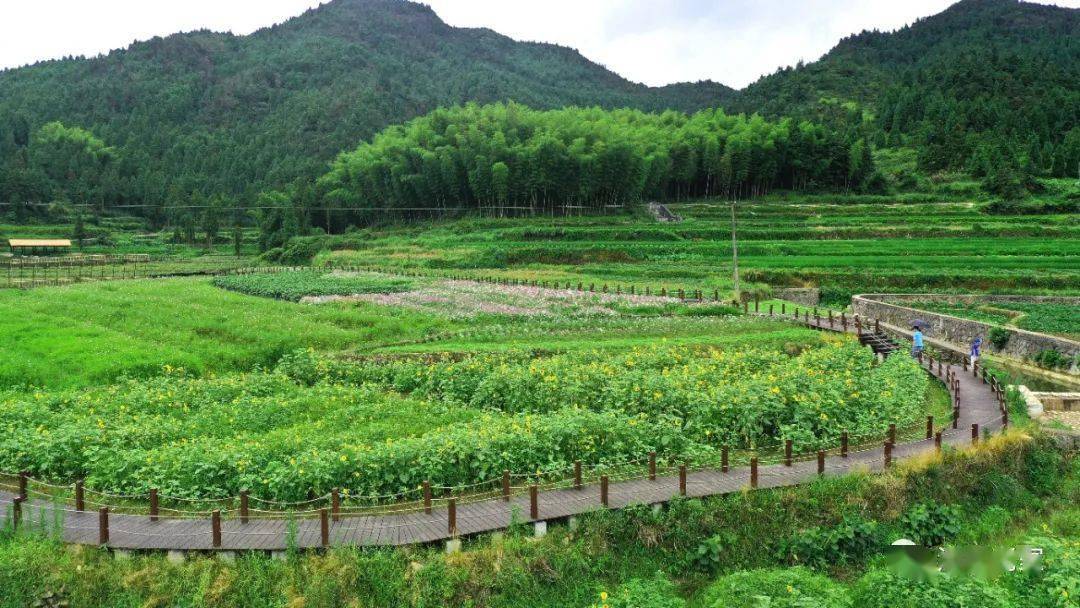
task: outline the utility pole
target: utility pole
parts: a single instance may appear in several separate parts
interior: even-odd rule
[[[733,200],[731,206],[732,243],[733,273],[733,284],[736,300],[741,299],[739,280],[737,238],[736,209],[737,200]]]

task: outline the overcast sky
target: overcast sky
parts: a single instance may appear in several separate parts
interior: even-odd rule
[[[517,39],[554,42],[579,49],[584,55],[630,79],[652,85],[711,79],[739,88],[782,66],[817,59],[844,36],[865,29],[890,30],[945,9],[953,0],[427,0],[444,20],[455,26],[485,26]],[[244,34],[291,17],[319,4],[321,0],[1,0],[0,5],[0,69],[68,55],[94,55],[150,37],[201,28]],[[1056,0],[1055,4],[1080,8],[1080,0]]]

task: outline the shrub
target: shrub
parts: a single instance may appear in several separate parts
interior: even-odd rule
[[[960,530],[960,518],[957,510],[954,506],[932,503],[920,503],[908,509],[900,519],[901,532],[911,540],[924,546],[939,546],[955,536]]]
[[[630,580],[611,593],[604,591],[598,593],[598,602],[592,605],[598,608],[602,606],[610,608],[684,608],[686,604],[685,600],[678,596],[675,585],[662,574],[658,572],[652,579],[635,578]]]
[[[843,586],[829,578],[800,567],[783,569],[767,569],[738,572],[720,578],[706,590],[701,605],[708,608],[848,608],[852,605]]]
[[[1011,332],[1006,329],[998,327],[994,327],[989,330],[988,336],[989,340],[996,350],[1000,351],[1004,349],[1008,342],[1011,336]]]
[[[863,576],[855,586],[852,596],[853,604],[861,608],[1009,608],[1019,605],[1011,593],[1001,587],[987,584],[985,580],[941,575],[927,580],[915,580],[884,569],[876,569]]]
[[[815,527],[800,531],[782,541],[778,553],[781,560],[791,564],[803,564],[814,567],[845,563],[862,558],[878,551],[882,548],[882,537],[877,523],[854,516],[848,516],[838,525],[831,528]]]
[[[1064,355],[1055,349],[1047,349],[1039,352],[1033,359],[1036,364],[1042,367],[1050,369],[1066,368],[1072,365],[1072,358]]]

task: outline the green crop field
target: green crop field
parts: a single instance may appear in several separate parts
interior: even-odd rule
[[[770,199],[738,206],[739,264],[743,281],[758,286],[817,286],[828,303],[845,304],[858,291],[916,291],[1035,293],[1080,293],[1080,228],[1074,215],[1002,216],[985,214],[982,204],[957,202],[903,203],[871,197],[853,197],[856,202],[837,202],[836,197],[801,197],[794,200]],[[596,283],[619,283],[691,289],[731,289],[732,268],[730,206],[703,202],[670,206],[684,221],[666,225],[646,217],[515,219],[479,219],[438,222],[420,227],[373,229],[343,236],[302,239],[282,256],[314,257],[316,265],[420,270],[430,273]]]
[[[64,287],[27,290],[0,290],[0,386],[78,386],[111,382],[123,376],[144,377],[159,374],[164,364],[196,373],[247,370],[259,365],[272,367],[282,355],[298,348],[343,349],[392,337],[396,340],[420,337],[430,330],[450,328],[451,322],[437,317],[422,317],[403,310],[337,306],[313,307],[239,294],[209,285],[208,279],[168,279],[91,283]]]
[[[0,428],[8,428],[0,470],[27,470],[56,481],[83,478],[94,487],[117,493],[139,493],[156,486],[169,495],[203,499],[235,495],[243,487],[269,498],[294,500],[338,486],[357,496],[413,493],[422,479],[450,487],[486,481],[503,469],[559,476],[576,457],[592,466],[613,465],[655,450],[664,458],[716,459],[718,448],[773,450],[781,439],[791,439],[804,451],[836,443],[840,430],[873,439],[890,423],[918,424],[927,413],[947,414],[941,393],[910,360],[898,356],[877,364],[869,351],[847,341],[710,302],[683,302],[671,297],[585,292],[368,273],[305,270],[196,279],[116,281],[1,293],[5,391],[0,401]],[[319,304],[296,303],[303,296],[349,295]]]
[[[1060,335],[1074,339],[1080,339],[1080,313],[1075,305],[1055,303],[1045,303],[995,302],[987,304],[972,304],[928,301],[911,303],[912,307],[958,316],[1000,325],[1012,326],[1036,332]]]

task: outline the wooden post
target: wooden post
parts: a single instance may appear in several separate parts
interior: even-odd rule
[[[20,524],[22,516],[22,504],[25,500],[19,497],[12,498],[12,522],[13,528],[17,529]]]
[[[750,485],[752,489],[756,489],[758,486],[758,460],[756,456],[751,458],[750,465]]]
[[[448,533],[452,536],[457,536],[456,513],[456,499],[450,498],[448,501]]]
[[[320,541],[321,547],[325,548],[329,546],[329,519],[327,509],[323,508],[319,510],[320,528]]]
[[[788,467],[792,467],[792,455],[793,441],[790,439],[786,439],[784,446],[784,465]]]
[[[896,440],[896,423],[890,423],[888,429],[888,441],[895,444]]]
[[[422,483],[424,510],[425,514],[432,514],[432,498],[431,485],[430,481],[426,480]]]
[[[686,496],[687,492],[687,467],[684,463],[679,466],[679,492],[680,496]]]
[[[760,305],[759,296],[755,294],[754,299],[754,312],[759,314],[760,310]]]
[[[824,450],[819,450],[817,453],[817,471],[819,475],[823,475],[825,471],[825,458],[826,454]]]
[[[884,442],[884,464],[885,468],[891,467],[892,461],[892,455],[893,443],[888,441]]]
[[[729,473],[729,450],[728,446],[723,446],[721,454],[721,463],[722,473]]]
[[[608,507],[609,479],[607,475],[602,475],[600,479],[600,491],[601,503],[604,508]]]
[[[971,427],[971,435],[972,443],[974,444],[978,443],[979,437],[979,427],[978,423],[973,423]]]
[[[940,451],[942,447],[942,443],[943,433],[939,431],[935,433],[934,439],[935,445],[936,450]]]
[[[511,492],[510,481],[510,473],[508,470],[504,470],[503,473],[502,485],[503,491],[503,497],[504,501],[509,501]]]
[[[574,465],[574,488],[578,490],[582,489],[582,466],[580,460],[575,460]]]
[[[84,480],[77,480],[75,484],[75,498],[76,510],[81,512],[85,510],[84,485]]]
[[[843,431],[841,435],[841,457],[848,458],[848,454],[849,438],[848,431]]]
[[[158,521],[159,509],[159,500],[158,491],[155,487],[150,490],[150,520],[154,522]]]
[[[744,301],[743,304],[743,310],[744,314],[747,314],[749,312],[748,309],[748,301]]]
[[[781,315],[786,315],[786,302],[781,302]]]
[[[29,477],[28,472],[24,471],[19,473],[18,488],[18,497],[24,501],[28,499],[28,481]]]
[[[538,500],[538,488],[537,484],[532,484],[530,487],[530,518],[534,520],[539,519]]]
[[[655,481],[656,477],[656,452],[652,450],[649,454],[649,481]]]
[[[841,317],[841,323],[842,327],[845,332],[847,331],[847,319],[845,314],[842,310],[840,317]]]
[[[211,512],[212,534],[212,545],[214,548],[218,548],[222,545],[221,534],[221,514],[220,510],[215,510]]]
[[[880,319],[875,319],[874,327],[875,331],[875,333],[881,333],[880,326]]]
[[[769,306],[769,315],[770,317],[774,316],[774,306],[775,305],[771,304]]]
[[[1002,408],[1002,424],[1003,430],[1007,430],[1009,425],[1009,417],[1007,408]]]
[[[249,515],[249,496],[247,491],[242,491],[240,494],[240,519],[242,525],[248,523]]]
[[[926,432],[926,439],[929,439],[933,437],[934,427],[934,419],[933,415],[927,415]]]
[[[99,545],[107,545],[109,541],[109,507],[101,507],[99,510]]]

